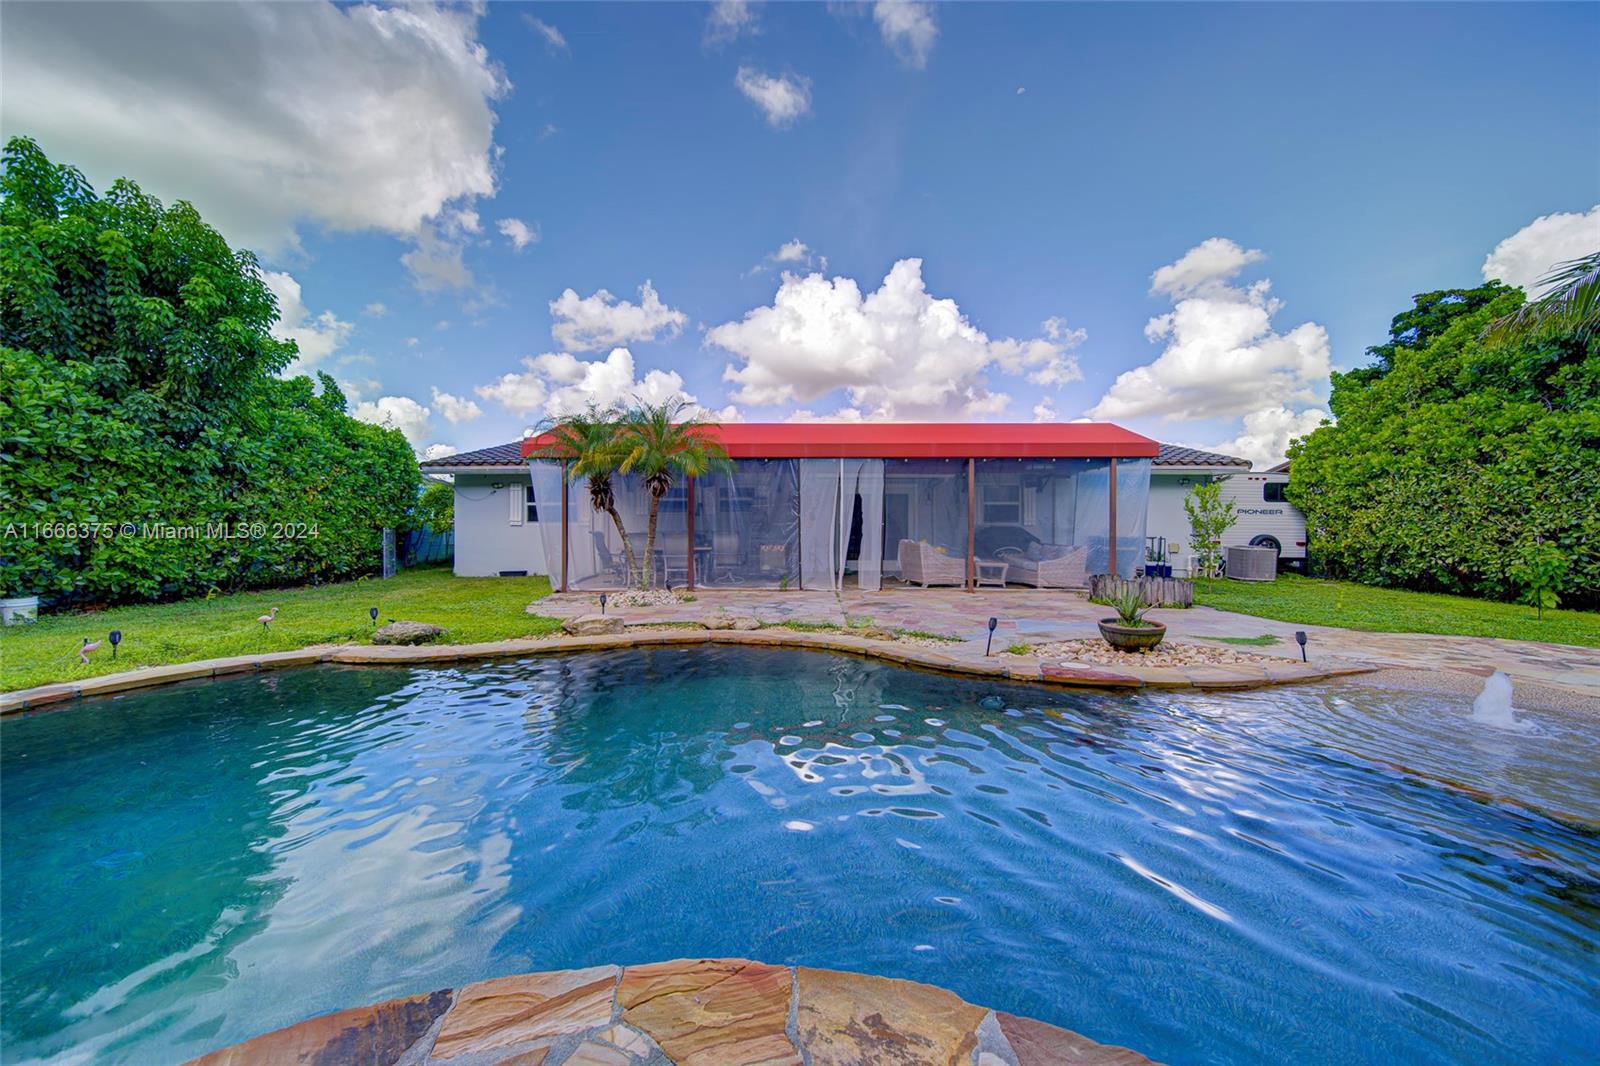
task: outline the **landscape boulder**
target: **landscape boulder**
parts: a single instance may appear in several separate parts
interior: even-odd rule
[[[624,629],[624,621],[620,617],[597,614],[589,614],[565,621],[562,625],[562,629],[565,634],[573,636],[590,636],[622,633]]]
[[[720,612],[707,618],[703,624],[706,629],[717,630],[739,630],[744,631],[760,629],[760,622],[755,617],[744,615],[735,615]]]
[[[395,621],[387,624],[376,631],[373,637],[373,643],[383,645],[416,645],[430,643],[439,638],[445,632],[440,626],[412,621]]]

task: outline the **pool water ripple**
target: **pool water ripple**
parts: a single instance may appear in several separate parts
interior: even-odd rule
[[[1600,775],[1596,721],[1541,715],[1535,733],[1501,734],[1471,722],[1468,703],[1349,685],[1216,694],[1081,695],[931,675],[832,654],[707,647],[612,653],[460,668],[300,670],[144,692],[0,724],[0,996],[4,1060],[165,1062],[328,1010],[510,972],[703,954],[862,970],[942,984],[971,1001],[1043,1018],[1172,1062],[1578,1062],[1600,1044]]]

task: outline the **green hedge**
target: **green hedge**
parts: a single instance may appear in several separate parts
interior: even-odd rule
[[[1292,448],[1289,498],[1306,513],[1311,552],[1329,574],[1370,584],[1510,599],[1518,593],[1509,571],[1538,539],[1558,547],[1570,564],[1560,594],[1566,607],[1600,607],[1600,345],[1551,335],[1501,347],[1486,346],[1478,336],[1488,321],[1521,305],[1521,293],[1495,283],[1478,289],[1441,291],[1418,296],[1415,307],[1395,319],[1389,342],[1371,349],[1375,365],[1333,377],[1331,405],[1338,424],[1322,426]]]
[[[345,399],[330,377],[281,379],[297,349],[269,335],[277,310],[252,254],[233,250],[186,202],[166,207],[123,180],[98,197],[75,169],[53,165],[31,141],[15,138],[6,145],[0,189],[0,533],[0,595],[39,594],[54,603],[138,601],[355,575],[379,566],[382,527],[403,525],[416,500],[416,458],[401,433],[358,422],[345,413]]]

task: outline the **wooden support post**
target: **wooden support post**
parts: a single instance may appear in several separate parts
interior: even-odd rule
[[[686,571],[686,588],[692,592],[695,588],[695,530],[694,526],[695,508],[695,479],[687,476],[685,485],[686,495],[686,532],[687,548]]]
[[[561,481],[561,503],[560,507],[561,525],[561,538],[560,591],[564,593],[568,592],[569,518],[569,504],[568,465],[564,460],[561,465],[562,474]]]
[[[966,562],[966,590],[973,591],[975,587],[975,459],[969,457],[967,464],[967,539]]]
[[[1117,481],[1118,477],[1118,460],[1113,456],[1110,460],[1109,480],[1109,518],[1110,526],[1108,571],[1113,576],[1118,573],[1117,566],[1118,499]]]

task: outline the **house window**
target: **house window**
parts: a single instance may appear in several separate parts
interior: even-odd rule
[[[1287,503],[1285,493],[1286,483],[1269,482],[1264,485],[1263,492],[1263,497],[1266,502],[1277,503]]]
[[[509,523],[514,526],[519,526],[525,523],[538,523],[538,514],[534,494],[531,485],[511,484],[508,495],[510,508]]]
[[[983,505],[982,522],[986,525],[1019,525],[1022,521],[1022,488],[1020,483],[1001,484],[987,484],[983,486]]]

